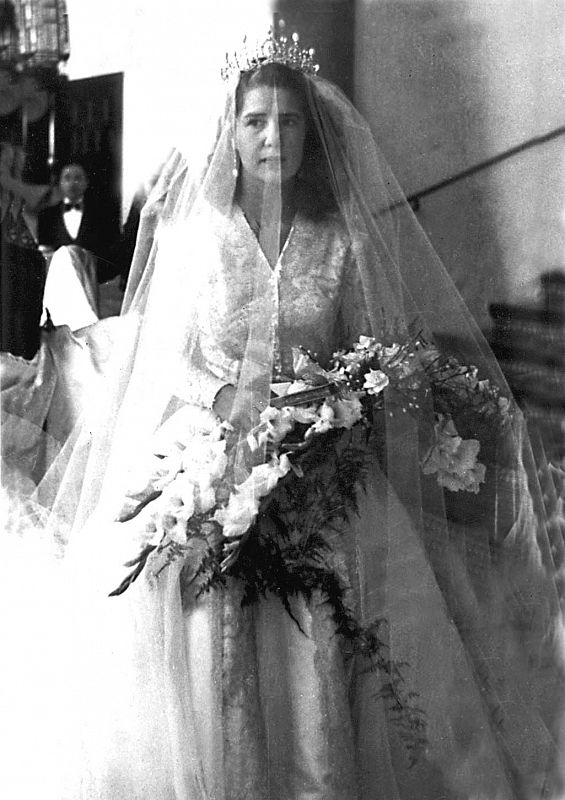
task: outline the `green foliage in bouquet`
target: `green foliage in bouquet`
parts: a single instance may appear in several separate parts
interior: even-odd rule
[[[196,573],[189,569],[181,579],[181,586],[191,602],[194,597],[193,585],[197,583],[196,597],[217,586],[227,586],[232,579],[243,584],[243,606],[255,603],[262,597],[277,596],[299,629],[300,624],[293,614],[291,598],[301,595],[309,602],[319,595],[329,606],[337,634],[342,637],[344,656],[358,658],[361,670],[378,672],[380,685],[378,696],[382,698],[408,754],[410,766],[417,763],[427,745],[425,712],[417,705],[417,694],[409,690],[405,675],[409,664],[391,658],[386,639],[387,620],[381,617],[367,626],[360,625],[350,604],[350,590],[335,558],[336,546],[348,520],[358,512],[359,491],[364,488],[368,462],[372,456],[368,440],[368,431],[344,431],[334,429],[315,439],[307,448],[297,450],[292,458],[294,468],[280,479],[273,491],[262,500],[257,518],[242,540],[236,559],[232,559],[224,570],[220,569],[221,553],[210,548]]]

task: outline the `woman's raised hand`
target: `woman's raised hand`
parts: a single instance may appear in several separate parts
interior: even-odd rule
[[[237,408],[234,412],[234,407],[237,390],[233,385],[227,384],[219,390],[216,396],[211,410],[223,421],[227,421],[247,431],[257,426],[260,421],[260,410],[250,405],[245,407]]]
[[[236,388],[230,384],[226,384],[217,393],[213,403],[212,410],[222,421],[229,421],[231,416],[236,393]]]

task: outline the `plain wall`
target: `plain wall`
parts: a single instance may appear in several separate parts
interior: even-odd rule
[[[565,5],[562,0],[358,0],[356,7],[356,99],[407,194],[415,192],[530,139],[565,125]],[[533,149],[423,200],[418,217],[478,321],[488,328],[488,303],[494,300],[530,302],[536,299],[541,271],[565,265],[565,137]]]

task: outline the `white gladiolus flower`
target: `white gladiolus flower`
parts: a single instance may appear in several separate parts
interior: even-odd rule
[[[326,401],[318,408],[316,415],[317,420],[308,430],[305,435],[305,439],[315,434],[323,434],[334,427],[335,413],[333,407]]]
[[[213,519],[219,523],[223,529],[223,535],[228,539],[241,537],[247,530],[255,519],[258,509],[258,501],[246,494],[241,494],[235,491],[230,497],[228,504],[225,508],[218,509],[215,513]]]
[[[316,420],[317,416],[316,410],[315,406],[298,406],[291,409],[293,418],[296,422],[305,424]]]
[[[205,488],[199,487],[199,491],[196,500],[196,507],[197,513],[205,513],[214,507],[216,500],[215,490],[210,484]]]
[[[259,435],[259,443],[269,442],[275,444],[281,442],[294,426],[293,410],[290,406],[279,409],[269,406],[260,414],[260,420],[266,427],[265,431]]]
[[[289,458],[285,454],[278,459],[275,455],[269,462],[254,467],[250,476],[234,490],[229,499],[227,506],[216,511],[214,518],[223,528],[223,533],[226,538],[237,538],[242,536],[248,529],[256,518],[261,498],[268,494],[278,482],[291,468]]]
[[[367,390],[368,394],[376,395],[383,391],[389,384],[389,379],[387,375],[380,370],[375,370],[371,369],[366,373],[363,388]]]
[[[389,346],[379,346],[378,348],[379,356],[381,363],[386,365],[395,358],[402,349],[402,345],[396,343]]]
[[[200,440],[195,439],[193,443],[187,448],[182,457],[182,467],[186,475],[196,482],[200,482],[204,473],[208,476],[210,482],[218,479],[222,477],[225,471],[227,464],[227,458],[225,452],[226,444],[225,440],[212,440],[208,437]]]
[[[437,474],[437,480],[440,485],[452,491],[458,491],[462,490],[477,493],[480,489],[480,484],[485,481],[486,466],[477,461],[480,444],[478,440],[473,439],[465,440],[460,437],[451,417],[439,414],[435,426],[435,442],[426,454],[422,464],[422,473],[427,474]]]
[[[337,399],[332,403],[335,416],[335,427],[339,427],[349,429],[353,427],[363,416],[363,408],[361,402],[358,397],[352,395],[351,399]]]

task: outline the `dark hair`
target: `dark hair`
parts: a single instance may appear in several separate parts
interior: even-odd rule
[[[76,160],[72,159],[61,164],[57,170],[57,174],[60,179],[64,170],[70,167],[77,167],[81,169],[87,179],[88,179],[89,175],[87,170],[84,165],[80,160]]]
[[[318,218],[329,212],[337,210],[337,204],[332,187],[328,163],[320,133],[312,115],[312,105],[310,99],[310,89],[303,73],[281,64],[267,63],[255,69],[241,73],[235,96],[235,104],[236,116],[241,112],[246,92],[251,89],[263,86],[288,90],[293,93],[302,107],[305,117],[306,128],[302,163],[298,174],[299,184],[299,206],[309,217]]]
[[[307,88],[303,74],[282,64],[274,63],[268,63],[257,68],[241,73],[235,94],[236,106],[236,115],[241,112],[245,95],[248,89],[252,89],[261,86],[286,89],[294,93],[307,113],[308,111]]]

